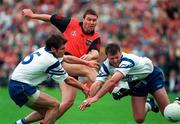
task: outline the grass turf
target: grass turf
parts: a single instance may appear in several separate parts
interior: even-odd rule
[[[91,106],[91,107],[84,111],[80,111],[78,108],[79,104],[84,100],[84,98],[83,94],[79,92],[72,108],[67,111],[62,118],[57,121],[57,124],[61,124],[59,123],[66,124],[134,124],[133,118],[131,110],[131,106],[130,97],[123,98],[122,100],[118,101],[113,100],[113,98],[108,94],[104,96],[101,100]],[[0,124],[12,124],[17,120],[25,116],[29,113],[31,112],[31,110],[25,107],[20,108],[14,104],[14,103],[9,97],[7,88],[0,88]],[[149,112],[144,123],[145,124],[170,124],[172,123],[166,121],[162,116],[160,113],[156,114],[152,112]],[[53,89],[49,89],[45,88],[46,89],[41,89],[45,92],[56,97],[56,98],[60,99],[60,96],[59,91],[57,88]],[[174,100],[176,96],[180,95],[180,94],[168,94],[171,101],[173,101]],[[40,124],[38,123],[33,123],[36,124]]]

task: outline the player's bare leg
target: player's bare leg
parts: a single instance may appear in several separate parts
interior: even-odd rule
[[[132,100],[132,105],[133,115],[136,122],[136,123],[140,124],[143,123],[144,120],[146,115],[146,110],[145,105],[146,101],[146,97],[142,97],[132,96],[131,102]]]
[[[57,118],[58,118],[59,112],[59,104],[58,100],[57,100],[54,98],[46,94],[47,93],[40,92],[38,99],[34,102],[28,101],[29,102],[25,105],[32,109],[38,112],[33,112],[30,114],[25,118],[25,122],[28,123],[34,122],[40,119],[41,119],[42,114],[43,115],[45,115],[45,118],[46,124],[54,124]]]
[[[88,79],[91,81],[89,82],[94,82],[96,77],[97,72],[96,71],[94,68],[91,68],[85,65],[77,64],[71,64],[63,62],[63,64],[62,64],[64,69],[66,70],[69,75],[75,76],[79,76],[88,77]],[[77,89],[70,86],[64,83],[63,83],[59,85],[61,86],[60,87],[62,95],[61,94],[62,98],[62,101],[59,108],[60,111],[59,116],[60,117],[72,106],[76,96],[76,91]],[[36,112],[31,115],[31,116],[26,119],[29,119],[31,122],[33,119],[36,120],[42,119],[43,118],[39,118],[42,116],[37,114],[39,113]]]
[[[42,110],[38,112],[41,112],[43,111],[46,110],[45,114],[45,118],[46,124],[54,124],[57,118],[58,118],[59,112],[59,104],[58,100],[57,100],[54,98],[44,93],[40,93],[40,95],[37,101],[32,105],[26,105],[29,107],[34,108],[32,109],[39,111],[37,110]],[[45,113],[40,113],[43,114]]]
[[[76,95],[77,89],[73,87],[68,85],[65,83],[61,83],[60,86],[61,92],[62,100],[60,104],[59,111],[60,109],[59,117],[60,117],[73,105]]]
[[[65,70],[66,70],[69,75],[74,76],[78,76],[87,77],[90,82],[94,82],[95,81],[97,72],[96,69],[88,67],[88,66],[80,64],[68,64],[70,63],[63,62],[62,65]]]
[[[77,89],[73,87],[66,84],[66,83],[62,83],[59,85],[61,90],[61,95],[62,97],[59,109],[59,113],[58,118],[59,118],[71,107],[72,107],[73,104],[76,96],[77,90]],[[43,122],[40,123],[44,124]]]
[[[43,114],[43,115],[39,113],[36,111],[33,112],[24,118],[27,123],[30,123],[38,121],[42,119],[43,119],[45,114]]]
[[[63,67],[67,72],[69,75],[76,76],[82,76],[89,77],[87,78],[91,81],[89,82],[94,82],[96,77],[97,72],[96,71],[94,68],[91,68],[87,66],[79,64],[71,64],[63,62]],[[62,100],[59,108],[60,112],[59,114],[59,118],[73,105],[76,95],[76,93],[77,89],[70,86],[64,83],[61,83],[60,85]]]
[[[162,114],[163,115],[164,110],[166,106],[170,103],[169,100],[167,93],[165,89],[166,88],[162,88],[160,89],[156,91],[155,91],[153,95],[157,103]]]

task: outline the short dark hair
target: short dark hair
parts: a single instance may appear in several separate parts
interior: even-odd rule
[[[119,51],[120,53],[120,46],[118,44],[114,43],[111,43],[107,45],[105,49],[105,54],[108,55],[106,54],[114,55],[118,53]]]
[[[55,34],[52,35],[45,41],[46,47],[47,48],[51,49],[53,47],[56,49],[58,49],[68,41],[64,38],[64,36],[63,35]]]
[[[87,15],[93,15],[97,16],[98,19],[98,16],[95,10],[91,9],[87,9],[89,10],[86,10],[83,16],[84,19]]]

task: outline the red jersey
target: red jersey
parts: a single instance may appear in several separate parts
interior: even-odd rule
[[[64,35],[67,40],[65,51],[66,52],[72,55],[77,57],[81,57],[82,55],[86,54],[92,49],[94,49],[99,50],[100,44],[100,40],[99,35],[97,32],[94,32],[90,34],[86,34],[82,31],[82,27],[80,23],[77,19],[73,18],[70,19],[61,17],[62,16],[60,16],[55,15],[51,17],[51,23],[55,25]],[[97,42],[97,38],[98,40],[99,42]],[[96,42],[98,43],[95,43]]]

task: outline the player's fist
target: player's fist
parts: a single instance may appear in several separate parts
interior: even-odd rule
[[[31,9],[23,9],[22,11],[22,15],[29,18],[32,18],[34,13],[33,13]]]

